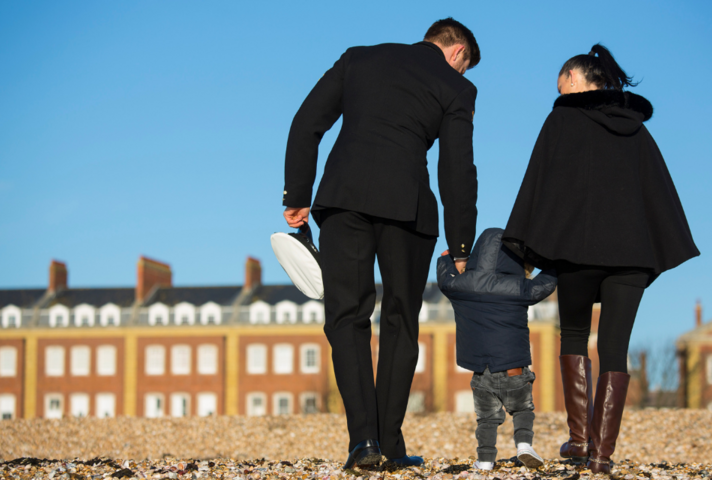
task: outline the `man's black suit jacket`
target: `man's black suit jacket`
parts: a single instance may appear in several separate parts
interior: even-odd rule
[[[311,207],[313,183],[315,179],[319,144],[324,134],[343,114],[343,125],[325,166],[312,211],[333,207],[411,223],[417,232],[438,236],[438,203],[430,188],[426,153],[439,137],[440,153],[438,165],[439,190],[444,209],[446,239],[452,256],[469,256],[474,240],[476,227],[477,173],[473,161],[472,134],[476,87],[448,64],[440,48],[430,42],[421,42],[413,45],[393,44],[349,48],[318,82],[304,102],[293,120],[287,144],[283,205],[290,207]]]

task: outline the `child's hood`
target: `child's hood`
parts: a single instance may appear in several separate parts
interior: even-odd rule
[[[475,245],[469,261],[467,265],[467,270],[476,270],[484,272],[492,272],[498,274],[525,276],[523,261],[502,244],[502,237],[504,230],[500,228],[488,228],[482,232]]]

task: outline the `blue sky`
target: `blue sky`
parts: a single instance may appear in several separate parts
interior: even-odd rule
[[[136,259],[142,254],[171,263],[176,285],[241,284],[246,255],[262,259],[265,283],[289,281],[270,251],[269,234],[286,228],[281,216],[284,148],[291,119],[313,85],[347,47],[388,42],[416,43],[433,21],[451,15],[473,29],[482,50],[482,63],[466,75],[479,89],[475,119],[474,149],[480,184],[478,229],[505,225],[539,130],[556,97],[556,75],[564,61],[600,42],[609,47],[625,70],[643,83],[633,90],[652,101],[656,113],[648,126],[665,156],[702,256],[664,275],[646,292],[634,332],[633,344],[670,339],[692,327],[695,299],[712,308],[712,246],[710,217],[712,166],[708,115],[712,107],[712,90],[705,86],[712,73],[712,5],[708,2],[467,2],[313,2],[157,1],[145,2],[34,1],[0,2],[0,288],[41,287],[47,284],[47,267],[52,257],[68,262],[71,286],[134,286]],[[338,130],[338,123],[322,142],[320,168]],[[431,184],[436,192],[437,143],[430,152]],[[436,251],[447,248],[441,239]]]

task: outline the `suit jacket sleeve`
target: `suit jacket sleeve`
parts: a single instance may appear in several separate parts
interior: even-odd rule
[[[439,190],[444,210],[444,220],[446,239],[452,257],[464,257],[470,254],[475,238],[477,214],[477,171],[473,161],[473,147],[472,142],[474,109],[477,90],[473,85],[460,93],[450,105],[444,115],[439,134],[440,154],[438,169]]]
[[[283,206],[301,208],[311,206],[312,191],[316,173],[319,144],[324,134],[329,130],[342,114],[343,106],[343,88],[345,65],[349,52],[347,51],[323,76],[309,94],[294,117],[288,137],[285,164],[285,183],[283,201]]]

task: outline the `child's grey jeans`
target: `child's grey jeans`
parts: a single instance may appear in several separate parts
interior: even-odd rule
[[[504,409],[513,417],[515,445],[519,443],[532,443],[533,437],[534,407],[532,395],[532,385],[536,377],[534,373],[525,366],[521,375],[509,377],[506,371],[502,372],[492,373],[487,368],[482,374],[475,373],[472,378],[471,385],[473,392],[477,422],[476,437],[478,441],[477,453],[479,461],[486,462],[495,462],[497,455],[496,443],[497,439],[497,429],[504,421],[506,417]]]

